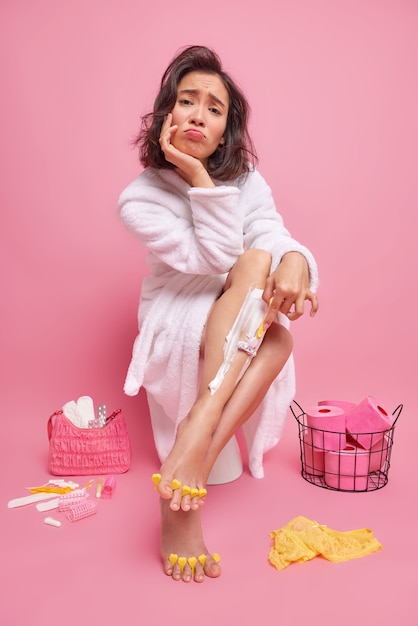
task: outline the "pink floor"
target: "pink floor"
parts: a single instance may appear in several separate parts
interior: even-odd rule
[[[416,563],[413,559],[417,508],[415,442],[418,432],[417,422],[411,418],[411,401],[406,403],[396,426],[389,481],[381,490],[365,493],[342,493],[315,487],[301,478],[296,423],[290,413],[281,443],[265,459],[266,477],[262,480],[251,479],[247,470],[235,483],[211,488],[205,508],[206,538],[210,549],[222,555],[223,574],[219,580],[207,580],[202,584],[175,582],[162,573],[158,553],[158,504],[149,478],[157,465],[146,413],[142,423],[131,414],[133,403],[128,401],[127,418],[132,439],[134,456],[130,472],[119,477],[114,499],[100,502],[97,515],[73,524],[63,517],[60,529],[43,524],[44,513],[37,512],[33,505],[18,509],[7,509],[7,501],[25,493],[25,487],[40,484],[50,478],[46,470],[47,437],[37,421],[27,420],[25,434],[19,455],[14,442],[20,428],[17,419],[11,424],[6,440],[10,445],[3,452],[2,464],[7,468],[7,479],[1,485],[1,588],[0,622],[2,626],[97,624],[143,625],[168,623],[174,626],[192,621],[202,625],[250,623],[257,620],[265,623],[325,625],[377,624],[396,623],[403,626],[416,625],[418,618],[416,599]],[[336,564],[318,558],[277,572],[266,560],[272,542],[268,533],[281,527],[297,515],[303,515],[337,530],[371,528],[384,549],[363,558]]]

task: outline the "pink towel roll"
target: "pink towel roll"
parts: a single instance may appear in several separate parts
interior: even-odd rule
[[[346,444],[345,419],[345,413],[343,409],[333,406],[324,405],[312,407],[306,411],[306,416],[307,424],[311,431],[313,445],[322,450],[339,450],[345,448]]]
[[[367,490],[368,483],[369,461],[369,453],[363,449],[352,445],[347,445],[346,449],[335,452],[329,451],[324,454],[325,468],[324,480],[327,485],[332,488],[344,491],[363,491]]]
[[[352,438],[365,449],[370,450],[379,441],[384,438],[384,432],[389,430],[392,426],[392,422],[391,417],[388,413],[378,402],[373,396],[367,396],[362,402],[354,407],[347,413],[346,420],[346,427]]]

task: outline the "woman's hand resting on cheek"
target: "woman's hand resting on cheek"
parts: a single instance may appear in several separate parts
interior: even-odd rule
[[[305,299],[311,301],[311,309],[310,314],[313,318],[318,309],[318,298],[309,288],[309,271],[307,262],[304,256],[297,252],[290,252],[285,254],[276,270],[271,274],[267,280],[263,295],[263,299],[270,304],[269,309],[264,321],[264,328],[267,329],[274,320],[279,311],[293,321],[303,315]]]
[[[162,126],[159,140],[160,146],[165,156],[166,160],[174,165],[178,174],[193,187],[213,187],[215,186],[206,169],[200,160],[192,156],[177,149],[172,143],[172,139],[178,129],[178,125],[171,125],[172,121],[172,115],[170,112],[165,119]]]

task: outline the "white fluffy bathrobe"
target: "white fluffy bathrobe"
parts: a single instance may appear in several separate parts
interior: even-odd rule
[[[184,418],[195,401],[199,378],[199,354],[202,332],[211,306],[221,293],[227,274],[238,258],[246,249],[257,248],[271,252],[273,271],[288,251],[298,251],[305,255],[309,265],[311,289],[315,290],[317,285],[317,268],[311,253],[290,236],[277,212],[270,189],[258,171],[252,171],[247,176],[229,183],[216,183],[215,188],[191,188],[174,170],[158,170],[150,168],[140,174],[121,194],[118,204],[122,221],[148,249],[151,272],[143,281],[138,316],[139,334],[135,341],[124,389],[126,394],[135,396],[143,385],[171,420],[172,428],[160,433],[153,431],[160,459],[165,457],[173,446],[176,424]],[[244,427],[249,453],[249,468],[254,477],[263,478],[263,454],[278,443],[287,412],[295,391],[294,363],[292,355],[278,378],[274,381],[261,405]],[[283,315],[279,320],[287,326],[288,321]]]

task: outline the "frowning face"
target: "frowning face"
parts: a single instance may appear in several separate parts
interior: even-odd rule
[[[193,71],[183,77],[178,86],[176,103],[172,111],[172,124],[179,126],[171,138],[171,142],[177,149],[198,159],[206,166],[208,159],[224,141],[224,134],[226,127],[229,104],[229,95],[222,81],[218,75],[205,72]]]

